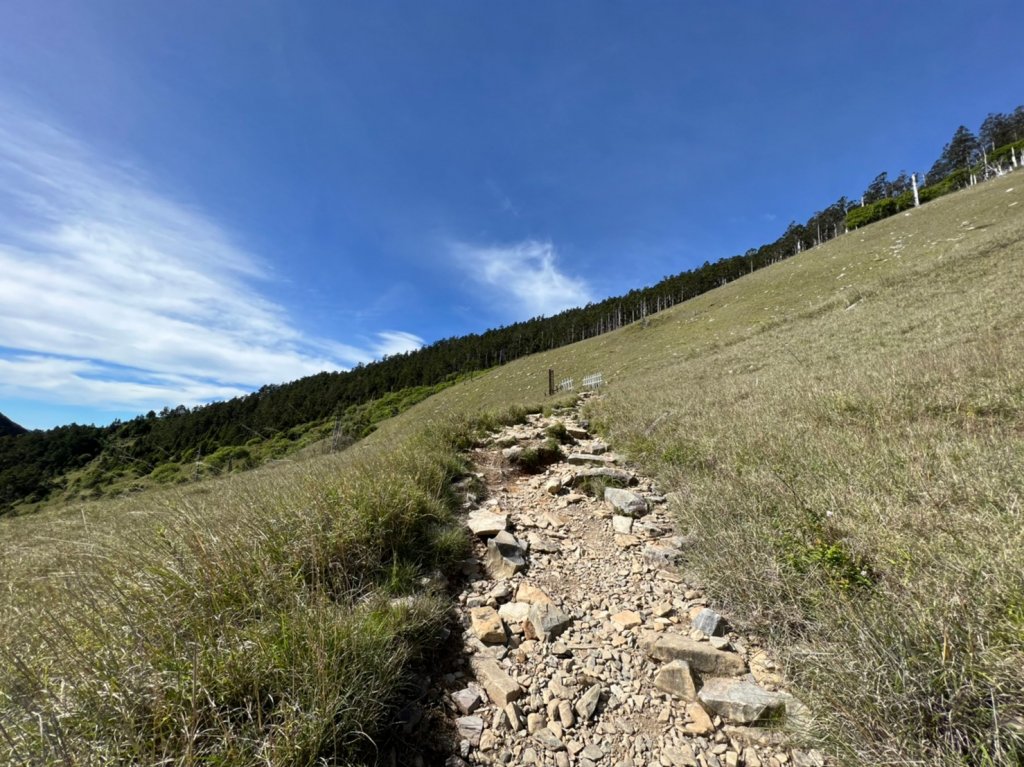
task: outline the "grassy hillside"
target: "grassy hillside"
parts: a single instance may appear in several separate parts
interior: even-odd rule
[[[1018,173],[862,229],[660,314],[647,323],[519,362],[433,398],[409,414],[418,419],[535,399],[543,390],[549,365],[562,377],[601,372],[610,384],[592,416],[611,437],[679,497],[676,506],[682,529],[693,537],[688,561],[725,605],[774,638],[801,693],[823,714],[823,732],[847,758],[876,764],[919,759],[927,763],[1014,764],[1024,756],[1024,534],[1020,493],[1024,483],[1024,306],[1024,175]],[[408,421],[391,423],[379,437],[411,427]]]
[[[343,456],[309,457],[218,480],[0,522],[0,643],[0,753],[112,762],[315,764],[320,759],[361,763],[380,738],[417,660],[438,643],[443,601],[423,577],[459,558],[461,536],[449,525],[455,505],[448,489],[461,470],[456,450],[469,432],[466,417],[544,401],[549,365],[562,378],[601,372],[609,385],[590,416],[674,493],[691,567],[735,616],[772,636],[800,693],[821,713],[821,733],[847,761],[1010,765],[1020,760],[1024,723],[1024,534],[1019,497],[1024,481],[1024,371],[1021,367],[1024,269],[1024,174],[1018,173],[872,225],[615,332],[509,364],[441,392],[392,419]],[[390,602],[395,595],[413,595],[411,604]]]

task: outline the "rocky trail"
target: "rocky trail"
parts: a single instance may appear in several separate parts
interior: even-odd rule
[[[790,747],[787,734],[808,715],[794,698],[780,689],[782,681],[756,637],[738,635],[707,603],[699,588],[686,584],[677,567],[686,543],[674,528],[669,500],[648,480],[623,467],[609,447],[590,435],[577,408],[504,429],[472,455],[485,491],[467,489],[467,522],[476,544],[458,595],[457,613],[463,633],[463,649],[433,681],[433,720],[444,719],[458,744],[447,766],[475,764],[636,767],[767,767],[824,765],[820,752]],[[561,456],[551,448],[561,439]]]

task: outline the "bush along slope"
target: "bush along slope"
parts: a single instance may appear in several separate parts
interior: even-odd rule
[[[459,504],[451,485],[465,470],[459,451],[472,440],[473,427],[462,423],[430,428],[401,441],[253,473],[246,482],[219,483],[217,492],[141,497],[138,502],[166,505],[154,518],[169,522],[155,535],[150,527],[107,538],[104,545],[85,539],[75,575],[59,571],[0,602],[5,623],[0,653],[0,762],[34,764],[316,765],[372,763],[392,732],[395,711],[408,691],[412,670],[439,648],[449,600],[438,584],[442,575],[465,556],[466,536],[453,517]],[[519,413],[486,421],[485,426],[523,416]]]

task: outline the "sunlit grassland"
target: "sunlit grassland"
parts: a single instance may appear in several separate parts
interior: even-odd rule
[[[1024,174],[1019,173],[872,225],[611,334],[515,362],[442,391],[391,421],[342,455],[323,456],[317,448],[254,472],[0,521],[0,755],[33,763],[299,764],[372,762],[414,662],[439,644],[446,600],[422,578],[464,554],[449,484],[461,472],[468,417],[544,401],[549,366],[559,379],[601,372],[609,385],[589,415],[617,446],[660,480],[690,541],[685,563],[736,622],[767,634],[778,648],[795,691],[819,714],[819,736],[847,762],[1012,764],[1020,758],[1024,649],[1024,537],[1020,496],[1024,485],[1024,340]]]
[[[4,521],[0,606],[0,762],[33,764],[301,764],[373,762],[409,684],[415,664],[438,647],[449,604],[430,578],[464,556],[466,539],[452,512],[458,507],[449,485],[465,468],[458,453],[469,427],[446,425],[383,450],[359,448],[345,454],[277,466],[177,490],[168,490]]]
[[[534,398],[543,391],[549,365],[562,377],[602,372],[610,385],[590,414],[616,445],[678,495],[674,508],[690,541],[686,565],[739,621],[772,637],[796,690],[819,713],[819,736],[846,761],[882,763],[1016,764],[1024,754],[1024,176],[1020,173],[953,196],[845,236],[615,333],[506,366],[485,377],[432,398],[410,414],[415,418]]]

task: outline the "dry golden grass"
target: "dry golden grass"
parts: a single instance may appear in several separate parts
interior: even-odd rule
[[[1021,518],[1024,457],[1023,301],[1024,273],[1024,174],[1019,173],[873,225],[609,335],[513,363],[442,392],[388,423],[344,458],[314,458],[190,488],[0,522],[3,633],[0,702],[6,752],[58,764],[69,753],[81,762],[313,764],[317,758],[365,759],[357,733],[385,726],[388,707],[358,706],[363,689],[386,701],[400,689],[405,664],[436,641],[441,603],[411,586],[424,570],[458,555],[460,537],[448,528],[447,482],[455,470],[451,432],[422,445],[424,428],[544,399],[548,366],[562,377],[601,372],[609,385],[591,416],[614,441],[674,492],[681,526],[692,539],[687,561],[734,616],[772,636],[797,690],[821,716],[818,736],[847,763],[1016,764],[1021,758],[1024,721],[1024,529]],[[419,595],[414,610],[397,614],[386,598],[410,589]]]
[[[0,762],[15,764],[247,764],[301,765],[372,762],[418,659],[437,648],[449,605],[424,577],[464,557],[466,537],[454,518],[450,482],[463,469],[456,448],[466,427],[410,438],[388,450],[360,449],[347,454],[275,467],[198,486],[5,521],[0,614],[4,627],[0,649]]]
[[[600,371],[610,384],[591,414],[608,436],[677,495],[681,528],[693,538],[688,562],[725,607],[774,639],[797,689],[821,714],[819,736],[848,763],[1017,764],[1024,756],[1024,370],[1024,172],[932,203],[841,238],[618,332],[514,363],[426,402],[410,415],[415,419],[536,399],[543,391],[548,366],[574,378]],[[408,428],[411,420],[387,425],[390,432]]]

